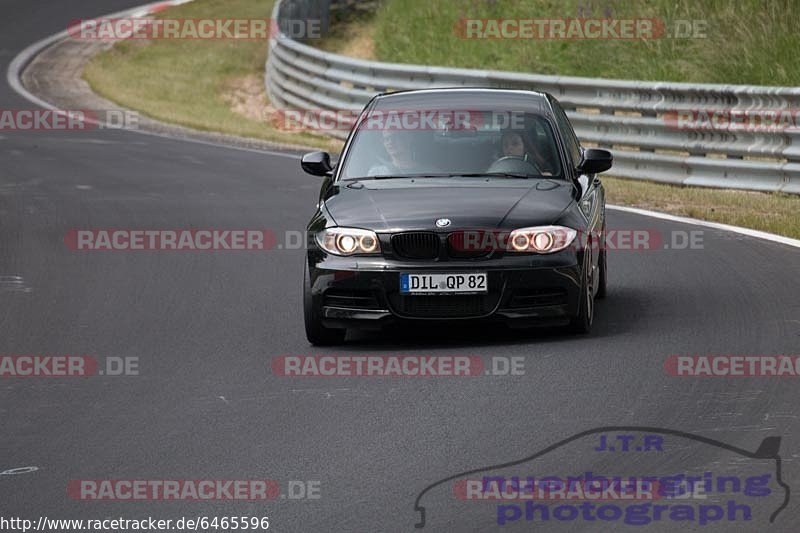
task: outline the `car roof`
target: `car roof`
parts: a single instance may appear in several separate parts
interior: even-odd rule
[[[383,108],[390,106],[413,107],[418,105],[423,107],[427,104],[443,104],[461,107],[466,106],[479,106],[483,108],[497,106],[499,110],[511,106],[520,106],[552,117],[551,100],[555,99],[546,92],[528,90],[478,87],[451,87],[401,91],[382,93],[376,96],[373,101],[374,107]]]

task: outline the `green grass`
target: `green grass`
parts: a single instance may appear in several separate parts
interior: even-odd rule
[[[333,53],[364,59],[375,59],[375,47],[376,13],[374,9],[367,7],[362,9],[332,10],[330,32],[322,39],[309,43],[318,48]]]
[[[153,118],[198,129],[282,142],[317,145],[338,149],[341,143],[321,136],[304,133],[277,131],[270,122],[269,111],[258,118],[248,118],[231,110],[231,106],[222,96],[230,90],[230,86],[243,78],[256,76],[263,86],[263,75],[268,45],[266,40],[155,40],[119,42],[108,51],[95,56],[84,71],[84,77],[95,92],[123,106],[137,110]],[[271,16],[272,0],[198,0],[163,12],[158,16],[174,18],[263,18]]]
[[[601,177],[607,193],[607,203],[637,207],[673,214],[750,228],[800,239],[800,195],[712,189],[708,188],[686,187],[642,181],[605,177]]]
[[[380,4],[376,19],[376,58],[386,61],[514,71],[533,73],[628,79],[794,86],[800,85],[800,34],[796,23],[800,18],[800,2],[793,0],[637,0],[630,1],[597,0],[387,0]],[[707,20],[706,38],[689,39],[613,40],[513,40],[460,39],[454,33],[454,24],[460,18],[576,18],[582,5],[585,18],[603,18],[608,14],[617,19],[656,18],[666,21],[668,29],[675,20]]]

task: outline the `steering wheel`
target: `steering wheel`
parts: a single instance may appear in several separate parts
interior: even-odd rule
[[[486,173],[505,173],[541,175],[542,171],[535,162],[528,160],[520,156],[503,156],[490,165]]]

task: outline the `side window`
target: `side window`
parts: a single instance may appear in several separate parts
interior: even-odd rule
[[[582,157],[579,142],[565,113],[561,107],[557,103],[553,102],[553,106],[555,111],[555,117],[563,137],[569,157],[572,160],[570,162],[573,168],[580,162]]]

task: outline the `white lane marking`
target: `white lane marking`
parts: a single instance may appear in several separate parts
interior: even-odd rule
[[[91,144],[106,145],[121,145],[119,144],[128,145],[133,144],[142,145],[146,145],[146,143],[140,142],[134,143],[130,143],[123,141],[108,140],[104,139],[86,138],[74,138],[70,139],[58,139],[58,142],[65,143]],[[53,140],[52,137],[47,140]]]
[[[24,98],[38,106],[59,113],[63,114],[63,110],[29,92],[22,84],[20,78],[23,70],[41,51],[60,40],[69,37],[68,31],[64,30],[40,40],[30,45],[16,55],[9,65],[6,76],[7,82],[12,89]],[[136,129],[124,129],[128,131],[140,134],[205,145],[288,158],[300,160],[301,156],[284,152],[236,146],[198,139]],[[159,1],[97,18],[109,19],[129,17],[141,12],[149,13],[149,9],[155,6],[163,5],[165,1]],[[192,0],[172,0],[169,4],[176,5],[187,3]],[[98,125],[98,121],[87,118],[85,122]]]
[[[643,209],[624,206],[619,206],[608,204],[607,209],[636,214],[669,221],[695,225],[736,233],[793,247],[800,248],[800,240],[790,238],[770,233],[736,226],[667,214]]]
[[[0,276],[0,292],[15,292],[28,293],[32,292],[32,288],[29,287],[21,276]]]
[[[22,467],[9,469],[4,471],[0,472],[0,475],[16,475],[30,473],[38,470],[38,467],[34,466],[29,466],[27,467]]]
[[[301,160],[302,156],[300,155],[283,152],[254,148],[245,147],[192,138],[176,136],[168,134],[136,129],[138,130],[123,130],[146,135],[180,141],[188,142],[210,146],[230,149],[261,154],[266,155],[270,155],[292,159]]]

